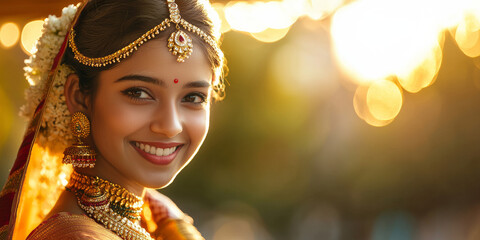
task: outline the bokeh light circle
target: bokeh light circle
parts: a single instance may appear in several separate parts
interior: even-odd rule
[[[382,80],[376,81],[368,88],[366,99],[367,105],[370,112],[376,119],[381,120],[390,120],[395,118],[398,114],[402,106],[403,100],[402,93],[398,86],[394,83],[390,81],[386,80]]]
[[[36,52],[35,46],[36,42],[42,34],[43,22],[42,20],[35,20],[26,24],[23,29],[21,35],[21,42],[22,48],[26,53],[30,55]]]
[[[275,29],[269,28],[261,32],[257,33],[251,33],[251,34],[256,40],[267,43],[272,43],[278,41],[286,36],[290,28],[289,26],[288,28],[282,29]]]
[[[394,121],[392,120],[394,119],[386,120],[380,120],[374,117],[371,113],[367,104],[367,95],[369,87],[370,86],[359,86],[355,92],[354,98],[353,99],[353,103],[354,109],[358,117],[365,121],[368,124],[372,126],[378,127],[382,127],[387,125]]]
[[[9,48],[13,46],[18,42],[20,30],[17,24],[10,22],[3,24],[0,28],[0,41],[1,45],[7,48]]]

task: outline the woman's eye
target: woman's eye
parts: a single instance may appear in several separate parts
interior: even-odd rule
[[[140,88],[130,88],[123,91],[123,94],[133,99],[141,100],[146,99],[152,99],[151,95],[146,91]]]
[[[185,102],[197,104],[202,104],[206,102],[206,96],[204,94],[200,93],[195,93],[185,96],[182,100],[182,102]]]

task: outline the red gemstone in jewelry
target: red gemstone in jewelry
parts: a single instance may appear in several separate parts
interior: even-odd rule
[[[191,38],[184,32],[180,30],[177,30],[171,34],[168,40],[168,45],[169,50],[173,55],[177,56],[177,62],[182,62],[190,56],[193,51],[193,46]]]
[[[178,79],[174,79],[174,82],[175,84],[179,82],[179,80]]]
[[[187,41],[192,41],[188,39],[190,38],[186,35],[186,33],[180,30],[179,30],[174,33],[175,35],[175,44],[179,47],[183,47],[187,45]]]

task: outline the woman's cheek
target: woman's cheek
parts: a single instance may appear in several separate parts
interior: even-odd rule
[[[143,124],[141,120],[146,121],[144,120],[148,118],[145,115],[145,108],[142,112],[142,107],[138,106],[128,103],[124,100],[116,98],[118,99],[111,101],[105,100],[98,102],[98,103],[95,109],[95,118],[97,125],[94,130],[101,132],[106,135],[109,135],[104,137],[109,138],[113,136],[119,136],[123,138],[132,133],[136,130]]]
[[[197,148],[199,147],[205,138],[208,131],[209,125],[209,118],[210,112],[209,107],[205,109],[197,112],[192,113],[194,114],[189,115],[188,121],[189,127],[187,127],[193,145]]]

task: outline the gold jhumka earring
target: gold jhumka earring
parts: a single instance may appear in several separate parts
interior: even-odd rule
[[[90,121],[84,113],[80,112],[76,112],[72,115],[71,124],[71,129],[72,133],[76,139],[76,142],[71,146],[65,149],[64,153],[64,157],[62,162],[65,164],[71,164],[75,167],[81,167],[83,168],[88,167],[93,168],[95,164],[96,158],[96,153],[94,149],[83,141],[89,136],[90,132]]]

